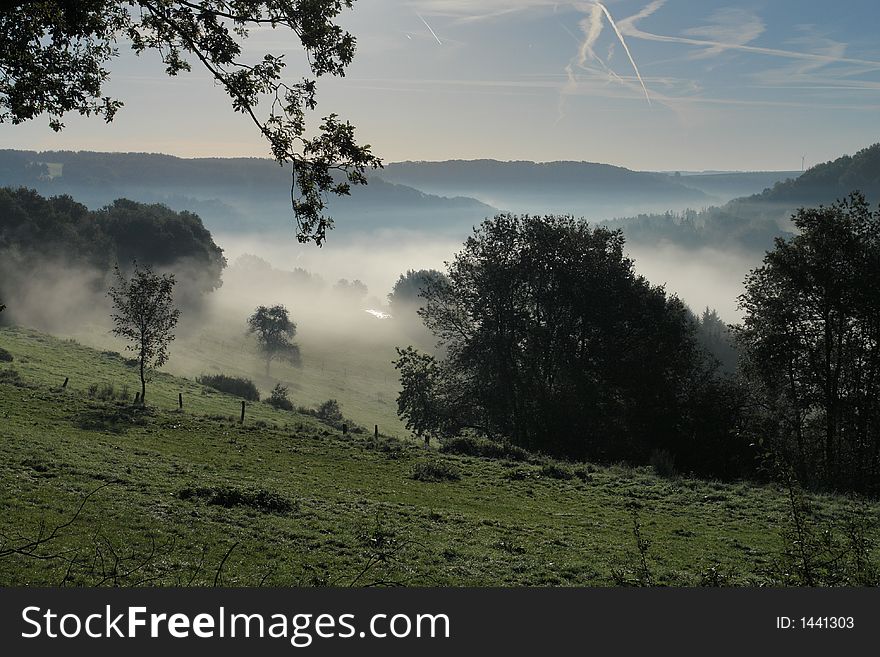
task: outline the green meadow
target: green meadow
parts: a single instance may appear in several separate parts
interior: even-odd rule
[[[371,373],[361,382],[325,355],[323,380],[315,353],[306,369],[272,370],[299,383],[290,389],[296,406],[311,406],[329,397],[339,397],[345,414],[369,430],[344,434],[307,413],[279,411],[264,403],[247,403],[245,423],[239,423],[240,400],[170,373],[156,373],[148,388],[148,408],[144,412],[122,398],[125,385],[134,395],[138,377],[124,356],[26,329],[0,328],[0,344],[13,358],[0,364],[0,585],[132,585],[337,586],[397,585],[608,586],[624,584],[695,585],[759,585],[777,583],[791,522],[788,491],[777,486],[706,481],[680,476],[661,478],[649,468],[562,463],[536,456],[520,462],[445,454],[414,441],[392,419],[394,396],[393,368],[379,364],[388,354],[368,351],[357,369]],[[176,358],[172,372],[252,371],[248,350],[205,339]],[[844,525],[853,515],[853,503],[842,497],[812,495],[816,522]],[[858,513],[876,518],[878,504],[860,505]],[[372,424],[379,424],[382,435],[374,437]]]

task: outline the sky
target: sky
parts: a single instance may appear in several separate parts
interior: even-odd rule
[[[543,0],[358,0],[341,21],[358,39],[358,50],[345,78],[320,78],[318,115],[334,112],[357,126],[357,135],[386,161],[495,158],[502,160],[569,160],[601,162],[642,170],[799,170],[876,143],[880,116],[880,40],[876,36],[880,7],[876,0],[815,1],[811,0],[618,0],[570,2]],[[182,156],[269,156],[268,147],[245,116],[233,112],[223,91],[194,62],[193,73],[168,79],[155,53],[135,57],[121,44],[106,91],[126,103],[112,124],[69,115],[63,133],[53,133],[43,118],[20,126],[0,125],[0,148],[161,152]],[[305,57],[293,34],[265,29],[252,32],[244,55],[256,59],[266,51],[285,55],[292,80],[305,73]]]

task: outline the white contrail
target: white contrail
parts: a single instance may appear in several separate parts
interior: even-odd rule
[[[424,18],[420,14],[416,13],[416,14],[428,29],[439,45],[443,45],[442,42],[434,31]]]
[[[600,2],[593,3],[600,8],[608,20],[611,26],[615,32],[631,63],[644,92],[646,98],[649,105],[653,105],[649,93],[630,51],[622,35],[608,9]]]

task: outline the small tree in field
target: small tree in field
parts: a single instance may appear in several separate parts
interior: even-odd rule
[[[258,342],[259,349],[266,361],[266,376],[269,376],[270,366],[272,359],[283,358],[294,364],[299,364],[299,347],[291,341],[296,333],[296,324],[290,319],[289,312],[283,305],[276,305],[271,307],[259,306],[254,313],[247,320],[249,333],[255,334]]]
[[[108,290],[114,306],[112,317],[114,324],[113,334],[129,340],[127,349],[138,354],[141,389],[140,403],[145,406],[146,374],[149,368],[162,366],[168,360],[168,346],[175,337],[172,332],[178,321],[180,313],[173,305],[173,288],[175,281],[173,274],[161,275],[154,274],[150,268],[136,266],[130,279],[126,279],[117,264],[115,270],[117,283]]]

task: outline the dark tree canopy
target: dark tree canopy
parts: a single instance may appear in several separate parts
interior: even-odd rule
[[[830,206],[799,210],[792,220],[800,233],[789,239],[777,239],[774,249],[766,254],[763,264],[747,275],[745,292],[739,299],[746,318],[737,331],[744,353],[744,370],[759,394],[765,412],[766,434],[776,452],[783,454],[806,482],[875,491],[880,490],[880,285],[880,211],[872,211],[860,193]]]
[[[175,212],[160,204],[149,205],[121,199],[98,211],[94,211],[66,196],[46,198],[29,189],[0,189],[0,289],[8,300],[25,289],[32,272],[51,271],[53,265],[94,270],[102,281],[118,262],[124,272],[136,261],[159,270],[174,270],[183,281],[178,287],[178,300],[187,306],[196,303],[201,296],[221,286],[221,273],[226,264],[222,249],[215,244],[210,233],[197,215],[187,212]]]
[[[269,307],[260,305],[248,319],[248,332],[254,334],[257,340],[260,351],[266,361],[266,375],[269,375],[270,365],[272,360],[281,358],[298,365],[300,356],[299,347],[292,340],[296,333],[296,325],[290,318],[289,311],[282,305],[276,305]]]
[[[617,231],[592,227],[571,217],[500,215],[481,224],[449,266],[447,276],[428,287],[421,315],[447,354],[442,361],[403,349],[397,362],[405,386],[398,401],[402,415],[416,432],[448,435],[469,426],[490,436],[506,438],[523,447],[573,457],[645,459],[651,448],[679,448],[688,432],[688,402],[697,386],[711,375],[694,338],[695,328],[684,305],[634,272],[633,263],[623,254],[623,236]]]
[[[207,70],[228,95],[233,109],[247,116],[266,139],[278,164],[293,164],[292,204],[300,241],[322,243],[333,220],[324,214],[326,193],[349,194],[351,184],[366,184],[365,169],[382,165],[369,147],[356,144],[353,126],[332,113],[324,117],[314,136],[307,135],[306,114],[317,107],[316,78],[326,74],[343,76],[355,53],[355,38],[336,23],[339,14],[353,6],[353,0],[100,0],[62,1],[39,0],[3,4],[0,17],[0,122],[20,123],[46,114],[54,131],[63,129],[62,117],[69,112],[99,116],[110,123],[123,103],[103,93],[112,59],[118,55],[118,42],[127,42],[137,54],[151,49],[160,55],[168,76],[190,71],[193,62]],[[285,56],[268,53],[257,59],[245,58],[243,45],[252,29],[265,28],[288,30],[303,45],[311,77],[289,82],[283,79]]]
[[[698,342],[707,353],[717,361],[722,371],[727,374],[735,373],[739,358],[739,352],[736,346],[735,340],[728,325],[722,321],[716,310],[706,307],[699,316],[693,316],[696,327],[696,337]]]
[[[116,273],[116,284],[108,290],[113,303],[114,310],[112,317],[114,324],[113,334],[128,340],[128,349],[135,352],[138,358],[141,387],[140,403],[145,405],[147,370],[161,366],[168,360],[168,346],[174,338],[173,332],[181,312],[174,307],[173,299],[174,275],[155,275],[149,267],[136,266],[130,280],[117,268]]]
[[[429,289],[431,285],[435,285],[446,277],[443,273],[433,269],[431,270],[408,270],[405,274],[401,274],[388,297],[389,304],[393,313],[400,312],[406,312],[419,308],[424,302],[423,293]]]

